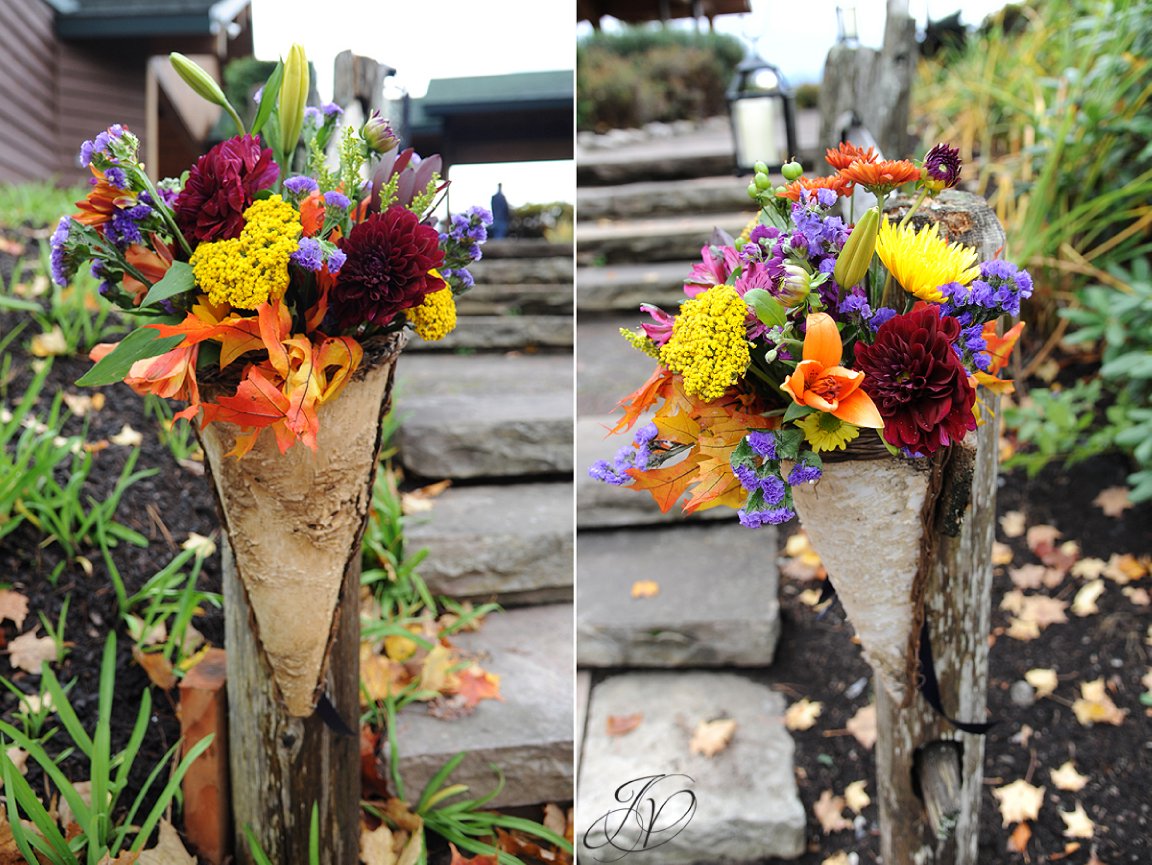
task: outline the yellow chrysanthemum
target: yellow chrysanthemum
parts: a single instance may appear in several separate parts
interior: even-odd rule
[[[457,322],[457,313],[451,289],[447,287],[426,296],[421,304],[407,312],[417,334],[426,341],[438,341],[454,330]]]
[[[845,449],[847,444],[859,436],[859,428],[843,421],[828,412],[814,412],[797,421],[796,425],[803,430],[806,440],[816,452]]]
[[[931,224],[918,232],[910,225],[899,227],[885,220],[881,225],[875,251],[895,280],[909,292],[921,300],[939,302],[944,298],[938,287],[954,282],[966,285],[979,276],[978,257],[975,250],[959,244],[950,244],[940,235],[937,224]]]
[[[214,304],[226,303],[235,308],[254,310],[269,299],[276,300],[283,296],[289,282],[288,259],[296,250],[301,231],[300,217],[294,207],[276,194],[266,199],[255,202],[244,212],[245,224],[239,238],[199,244],[190,259],[196,282]]]
[[[747,307],[735,287],[720,284],[683,303],[674,321],[672,335],[659,352],[659,359],[668,369],[682,376],[686,392],[710,401],[719,398],[748,369],[750,354],[745,325]]]

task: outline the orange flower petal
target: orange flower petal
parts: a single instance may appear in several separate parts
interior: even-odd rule
[[[843,345],[838,329],[833,319],[827,313],[813,313],[807,317],[807,329],[803,344],[803,361],[815,360],[824,367],[834,367],[839,365],[842,357]]]
[[[884,422],[876,406],[866,392],[860,389],[856,389],[845,398],[841,399],[836,410],[832,412],[834,416],[845,422],[861,427],[880,429],[884,428]]]

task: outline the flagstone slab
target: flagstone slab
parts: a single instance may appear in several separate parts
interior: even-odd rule
[[[728,172],[723,174],[688,178],[673,183],[648,181],[611,186],[584,186],[577,190],[577,210],[581,223],[603,219],[645,218],[658,214],[729,212],[745,209],[750,216],[756,212],[756,206],[746,193],[748,181]]]
[[[573,572],[573,489],[570,483],[544,483],[452,487],[431,501],[431,510],[406,517],[405,537],[410,549],[426,548],[429,554],[420,565],[420,574],[434,594],[443,594],[456,599],[494,600],[504,605],[572,600]]]
[[[714,229],[719,228],[736,238],[756,214],[750,209],[746,212],[692,214],[642,219],[604,220],[594,223],[582,223],[579,230],[580,240],[576,259],[580,265],[587,265],[595,261],[611,264],[647,261],[690,260],[698,256],[702,245],[711,237]]]
[[[426,342],[416,337],[409,344],[408,351],[421,353],[454,351],[459,349],[480,350],[513,350],[531,348],[571,348],[573,344],[573,328],[571,314],[558,314],[459,315],[455,329],[441,340]]]
[[[798,795],[793,766],[794,744],[783,723],[784,698],[762,683],[730,672],[629,672],[600,681],[592,689],[587,730],[581,753],[575,836],[579,863],[593,865],[621,852],[606,845],[606,834],[611,832],[618,847],[634,847],[634,857],[668,865],[698,865],[718,863],[757,863],[772,857],[792,859],[804,853],[806,816]],[[665,805],[645,851],[640,833],[641,821],[624,813],[628,801],[617,793],[623,785],[645,778],[623,790],[626,797],[657,776],[668,776],[655,781],[641,797]],[[727,747],[712,756],[691,753],[692,734],[699,723],[718,719],[735,720],[735,731]],[[608,736],[608,718],[640,714],[640,724],[624,735]],[[660,831],[685,814],[676,829]]]
[[[619,263],[580,267],[577,274],[577,308],[582,313],[628,312],[632,319],[631,326],[636,328],[641,320],[640,303],[652,304],[675,314],[678,304],[687,297],[683,290],[684,279],[691,274],[695,259],[679,261],[659,261],[648,263]],[[704,245],[705,238],[701,238],[700,246]]]
[[[452,643],[479,659],[486,671],[499,675],[502,700],[482,700],[471,715],[446,721],[429,715],[424,704],[411,704],[399,714],[396,729],[400,757],[399,768],[407,791],[417,794],[446,762],[462,750],[467,755],[448,782],[467,784],[473,797],[488,793],[498,781],[489,764],[496,764],[504,774],[505,787],[489,807],[502,808],[553,802],[565,803],[573,800],[574,670],[572,648],[572,604],[554,604],[498,612],[488,616],[478,632],[453,635]]]
[[[771,664],[780,632],[775,528],[769,527],[752,530],[734,523],[681,525],[579,533],[577,539],[577,658],[582,667],[762,667]],[[659,589],[654,597],[632,598],[632,586],[638,581],[654,581]]]

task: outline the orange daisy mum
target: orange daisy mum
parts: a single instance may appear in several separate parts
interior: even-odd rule
[[[830,175],[832,176],[810,178],[802,177],[791,183],[782,191],[777,193],[778,197],[786,198],[799,203],[802,190],[814,191],[822,188],[834,190],[840,197],[851,194],[851,181],[840,175]]]
[[[835,149],[826,149],[826,160],[834,169],[841,170],[849,167],[853,162],[858,161],[866,163],[876,163],[879,158],[873,147],[869,147],[865,150],[849,142],[843,142]]]
[[[875,195],[882,195],[901,185],[920,179],[921,171],[909,160],[888,160],[868,163],[858,159],[845,168],[840,170],[839,175],[847,180],[865,187]]]
[[[97,182],[87,196],[76,204],[80,211],[73,217],[76,221],[89,226],[98,226],[111,221],[113,215],[117,209],[130,207],[136,204],[135,195],[115,187],[106,180],[103,171],[93,166],[89,167]]]

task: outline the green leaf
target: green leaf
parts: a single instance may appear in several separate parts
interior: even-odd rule
[[[787,316],[787,311],[780,302],[764,289],[752,289],[744,294],[745,303],[752,308],[759,320],[764,324],[770,327],[784,326]]]
[[[809,406],[794,402],[786,408],[783,420],[786,423],[800,419],[812,413],[816,410]]]
[[[250,131],[253,136],[258,135],[271,115],[274,108],[277,104],[283,71],[283,62],[278,62],[263,88],[261,95],[261,102]]]
[[[153,285],[140,305],[146,307],[194,289],[195,285],[194,275],[192,266],[187,263],[179,261],[174,261],[162,279]]]
[[[185,339],[181,334],[162,338],[154,328],[145,326],[131,332],[108,354],[75,383],[81,386],[100,386],[122,381],[136,361],[161,355],[173,349]]]

